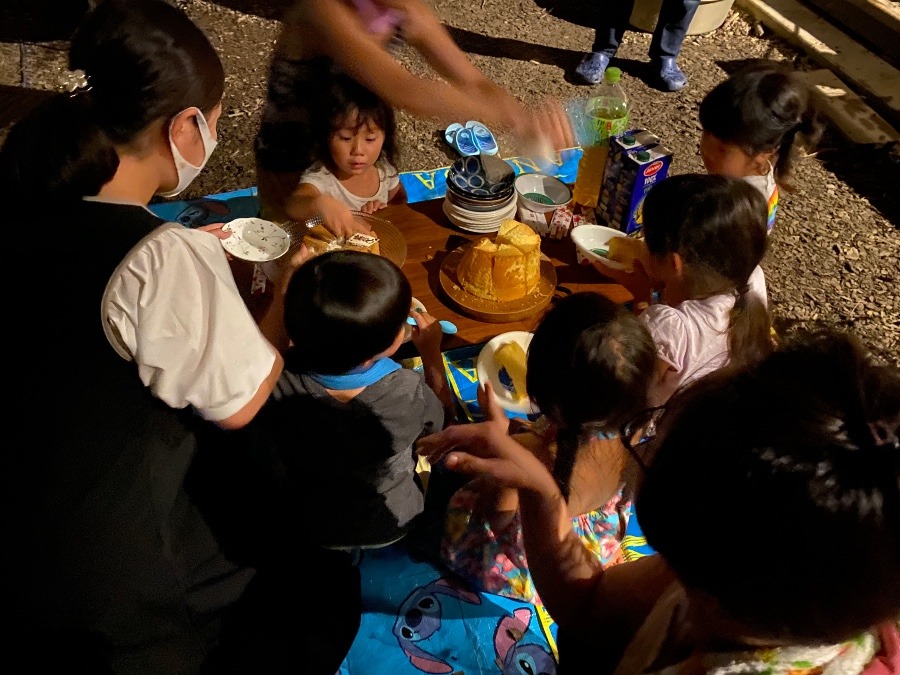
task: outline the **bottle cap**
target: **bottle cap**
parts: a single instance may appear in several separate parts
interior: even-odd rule
[[[636,143],[636,138],[630,134],[625,134],[621,139],[622,144],[627,145],[632,145]]]
[[[619,82],[621,78],[622,72],[620,68],[614,67],[608,67],[605,71],[604,77],[606,82],[612,84]]]
[[[636,158],[640,161],[646,161],[650,159],[650,153],[642,150],[636,153]]]

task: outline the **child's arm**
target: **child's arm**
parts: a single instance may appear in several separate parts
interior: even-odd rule
[[[579,634],[612,631],[617,639],[626,644],[659,595],[674,578],[663,561],[656,556],[649,557],[647,563],[615,566],[604,572],[597,558],[583,544],[573,530],[567,505],[551,473],[541,461],[507,434],[508,422],[504,412],[492,397],[491,387],[488,383],[479,393],[479,401],[486,412],[486,423],[457,425],[419,441],[419,451],[435,463],[445,461],[448,468],[472,475],[485,474],[504,485],[518,489],[524,541],[535,585],[549,612],[560,626]],[[615,572],[619,568],[628,568],[636,565],[645,574]]]
[[[354,219],[350,208],[345,204],[332,196],[322,193],[313,185],[301,182],[289,196],[285,205],[285,212],[290,219],[301,223],[316,216],[320,217],[324,226],[337,237],[348,237],[359,231],[365,231],[365,224]]]
[[[614,497],[622,484],[623,471],[628,460],[628,454],[619,438],[593,438],[586,444],[580,446],[569,482],[569,511],[572,517],[599,509]]]
[[[592,264],[600,273],[626,288],[633,295],[633,309],[635,314],[639,314],[651,304],[653,292],[658,284],[654,283],[641,261],[635,260],[631,271],[616,270],[596,262]]]
[[[412,340],[418,350],[423,362],[423,372],[426,383],[434,392],[441,402],[445,412],[445,426],[455,421],[456,413],[456,408],[446,375],[441,350],[442,330],[438,321],[432,316],[424,312],[411,312],[417,324],[413,331]]]

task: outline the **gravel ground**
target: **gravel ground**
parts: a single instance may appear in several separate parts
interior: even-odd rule
[[[835,130],[829,128],[816,153],[798,165],[795,192],[784,193],[765,266],[776,327],[784,334],[799,329],[834,325],[855,332],[878,355],[900,366],[900,202],[895,195],[900,179],[900,147],[853,146]],[[435,0],[432,5],[472,60],[489,76],[526,102],[550,96],[564,100],[585,93],[585,88],[572,83],[568,75],[593,40],[589,19],[593,3],[586,0]],[[802,54],[737,11],[731,11],[723,26],[711,33],[686,38],[679,63],[690,79],[690,87],[675,94],[663,93],[644,83],[649,34],[628,32],[615,63],[625,72],[624,85],[633,101],[632,126],[651,129],[675,151],[672,173],[704,171],[696,149],[700,131],[696,113],[702,96],[737,67],[754,58],[791,62],[800,70],[816,67]],[[220,144],[209,165],[184,196],[188,198],[255,185],[252,144],[264,98],[268,61],[287,0],[182,0],[178,3],[207,31],[222,56],[228,74],[224,115],[220,125]],[[66,36],[30,27],[30,34],[4,29],[0,46],[0,84],[49,88],[64,60],[65,41],[49,41]],[[398,114],[399,168],[403,170],[435,168],[449,164],[453,156],[440,139],[440,123]],[[415,54],[407,51],[400,57],[412,71],[432,76]],[[515,155],[515,148],[500,134],[501,154]],[[33,40],[25,45],[23,59],[19,39]]]

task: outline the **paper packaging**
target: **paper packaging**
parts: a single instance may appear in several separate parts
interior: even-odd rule
[[[567,236],[573,224],[574,217],[571,209],[565,205],[556,209],[553,213],[550,223],[550,228],[549,237],[555,239],[562,239]]]
[[[538,213],[520,205],[518,212],[519,221],[525,223],[540,236],[555,239],[562,239],[566,237],[573,224],[573,212],[568,206],[560,206],[551,212],[543,213]]]
[[[617,137],[610,139],[610,145],[604,172],[604,183],[601,187],[601,199],[604,186],[608,186],[614,190],[624,157],[629,151],[636,150],[659,144],[661,140],[658,136],[644,129],[632,129]],[[599,211],[603,208],[599,200],[597,210]]]
[[[642,228],[642,214],[641,207],[647,192],[657,183],[666,178],[673,156],[673,152],[658,142],[652,145],[624,150],[616,160],[620,165],[614,178],[604,183],[598,208],[598,215],[608,226],[629,234]]]
[[[548,236],[550,230],[549,221],[550,214],[540,213],[531,210],[521,205],[518,208],[518,220],[523,223],[529,225],[539,236]]]

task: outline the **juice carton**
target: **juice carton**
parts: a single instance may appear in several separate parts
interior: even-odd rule
[[[622,155],[615,181],[611,185],[605,182],[601,195],[599,212],[602,220],[610,227],[621,230],[628,235],[642,227],[642,214],[641,207],[646,193],[658,182],[666,178],[673,156],[673,152],[660,143],[652,145],[626,150]]]
[[[604,179],[601,188],[601,194],[603,191],[603,187],[608,185],[610,190],[614,192],[622,162],[626,153],[631,150],[641,149],[661,143],[661,139],[650,131],[642,129],[632,129],[617,137],[610,139],[610,145],[603,174]],[[598,203],[598,212],[602,210],[602,206]]]

